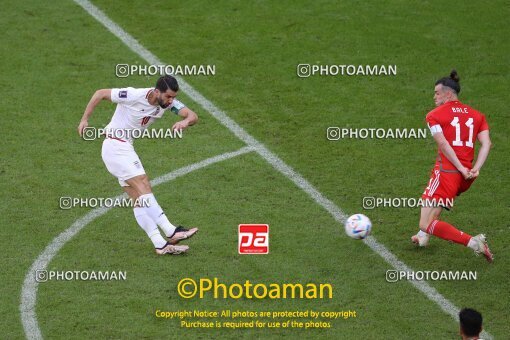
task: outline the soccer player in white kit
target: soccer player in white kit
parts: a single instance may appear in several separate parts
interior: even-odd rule
[[[96,106],[103,100],[107,100],[117,104],[116,109],[111,121],[105,128],[106,134],[102,149],[102,158],[109,172],[116,177],[123,189],[134,202],[141,202],[146,204],[135,205],[134,210],[135,219],[151,240],[158,255],[184,253],[190,248],[186,245],[176,245],[181,241],[194,235],[199,230],[195,228],[187,229],[181,226],[175,227],[168,219],[154,196],[150,183],[140,160],[133,147],[133,135],[142,135],[133,133],[134,130],[143,131],[157,119],[161,118],[165,111],[169,110],[184,118],[173,125],[172,131],[182,130],[196,123],[198,119],[196,114],[175,98],[179,89],[178,82],[174,77],[167,75],[159,78],[154,88],[145,88],[139,89],[131,88],[103,89],[96,91],[88,103],[78,128],[81,137],[88,126],[88,120]],[[162,229],[166,238],[161,235],[158,226]]]

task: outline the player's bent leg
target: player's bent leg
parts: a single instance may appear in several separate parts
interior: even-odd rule
[[[484,235],[482,234],[472,237],[470,235],[459,230],[452,225],[438,219],[440,216],[442,209],[441,207],[423,207],[421,212],[420,223],[420,231],[423,232],[425,228],[427,236],[431,235],[466,246],[472,249],[477,255],[482,254],[489,263],[493,262],[493,255],[488,246]],[[418,243],[422,245],[423,240],[418,238],[418,234],[413,237],[413,242]]]
[[[148,177],[145,175],[140,175],[127,180],[125,181],[139,193],[138,199],[141,205],[140,209],[144,209],[145,213],[162,229],[170,244],[173,245],[185,239],[192,237],[199,229],[195,228],[187,229],[181,226],[179,227],[174,226],[168,219],[166,215],[158,203],[152,191]]]
[[[162,236],[158,228],[156,223],[146,213],[144,209],[137,205],[133,209],[134,214],[135,218],[140,226],[147,234],[153,243],[155,250],[156,254],[160,255],[171,254],[179,254],[187,251],[190,248],[187,246],[175,246],[168,243]],[[137,190],[129,186],[122,187],[129,196],[135,202],[140,196]]]
[[[441,213],[442,209],[441,207],[423,207],[421,208],[419,225],[420,229],[417,234],[412,236],[411,239],[412,242],[420,246],[427,246],[430,239],[430,235],[426,233],[427,228],[434,219],[438,219]]]

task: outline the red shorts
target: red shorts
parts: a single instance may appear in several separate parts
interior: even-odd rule
[[[449,209],[453,204],[455,197],[468,190],[476,178],[466,180],[460,172],[452,170],[441,170],[440,164],[436,164],[432,170],[429,182],[422,196],[422,199],[429,201],[431,206],[440,206]]]

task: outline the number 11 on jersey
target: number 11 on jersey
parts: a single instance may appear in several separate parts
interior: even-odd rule
[[[460,134],[461,124],[459,124],[459,119],[458,117],[454,117],[450,124],[455,127],[456,136],[454,141],[452,143],[453,146],[463,146],[464,144],[462,140],[461,139]],[[473,118],[469,118],[466,122],[465,124],[469,129],[469,135],[468,139],[465,143],[466,146],[469,147],[473,148],[474,144],[473,143],[473,130],[474,132]]]

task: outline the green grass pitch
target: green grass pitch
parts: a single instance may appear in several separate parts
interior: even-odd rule
[[[469,306],[483,313],[485,329],[496,339],[507,339],[510,333],[509,226],[509,113],[508,109],[510,8],[505,1],[313,1],[179,1],[93,1],[94,5],[165,63],[176,65],[216,65],[215,76],[188,76],[185,80],[308,181],[348,215],[361,212],[372,218],[374,238],[414,270],[477,271],[477,281],[427,281],[430,286],[459,308]],[[35,310],[41,335],[46,339],[267,338],[398,339],[459,339],[457,322],[408,282],[386,283],[385,272],[392,267],[362,242],[346,238],[341,225],[313,199],[253,151],[211,165],[155,187],[153,191],[172,222],[200,227],[200,233],[187,243],[192,248],[186,256],[157,257],[144,232],[137,225],[129,208],[115,208],[90,223],[64,246],[50,262],[47,270],[127,271],[126,281],[51,281],[39,284]],[[2,245],[0,280],[0,339],[25,339],[20,310],[22,284],[32,264],[52,240],[89,212],[90,208],[59,209],[59,197],[113,197],[122,193],[115,178],[108,173],[101,159],[101,141],[82,141],[76,130],[87,101],[96,89],[128,86],[149,88],[158,77],[152,76],[115,77],[115,64],[146,64],[142,59],[72,0],[43,1],[3,1],[0,16],[1,38],[0,87],[2,91],[0,184],[2,201],[0,218]],[[476,184],[456,201],[454,209],[442,218],[470,234],[486,233],[496,260],[491,266],[465,248],[434,238],[426,249],[416,249],[408,240],[417,230],[419,210],[411,208],[362,209],[362,197],[420,197],[435,159],[436,146],[430,135],[425,139],[348,139],[328,142],[325,130],[331,126],[359,128],[425,128],[425,114],[433,108],[433,83],[456,67],[462,80],[461,100],[487,114],[494,146]],[[241,149],[245,144],[184,92],[178,97],[200,116],[199,124],[185,132],[183,140],[138,140],[134,145],[151,179],[211,157]],[[285,328],[210,329],[181,327],[180,320],[156,318],[155,310],[256,311],[357,311],[357,318],[329,320],[331,328],[313,329]],[[330,283],[333,287],[333,299],[216,299],[211,297],[183,299],[176,293],[179,279],[217,278],[223,283]],[[295,67],[299,64],[397,65],[397,76],[317,76],[298,78]],[[237,226],[241,223],[267,223],[270,227],[270,251],[268,255],[239,255],[237,251]],[[102,127],[109,122],[115,106],[103,101],[89,120],[91,126]],[[178,119],[168,113],[154,128],[170,127]]]

